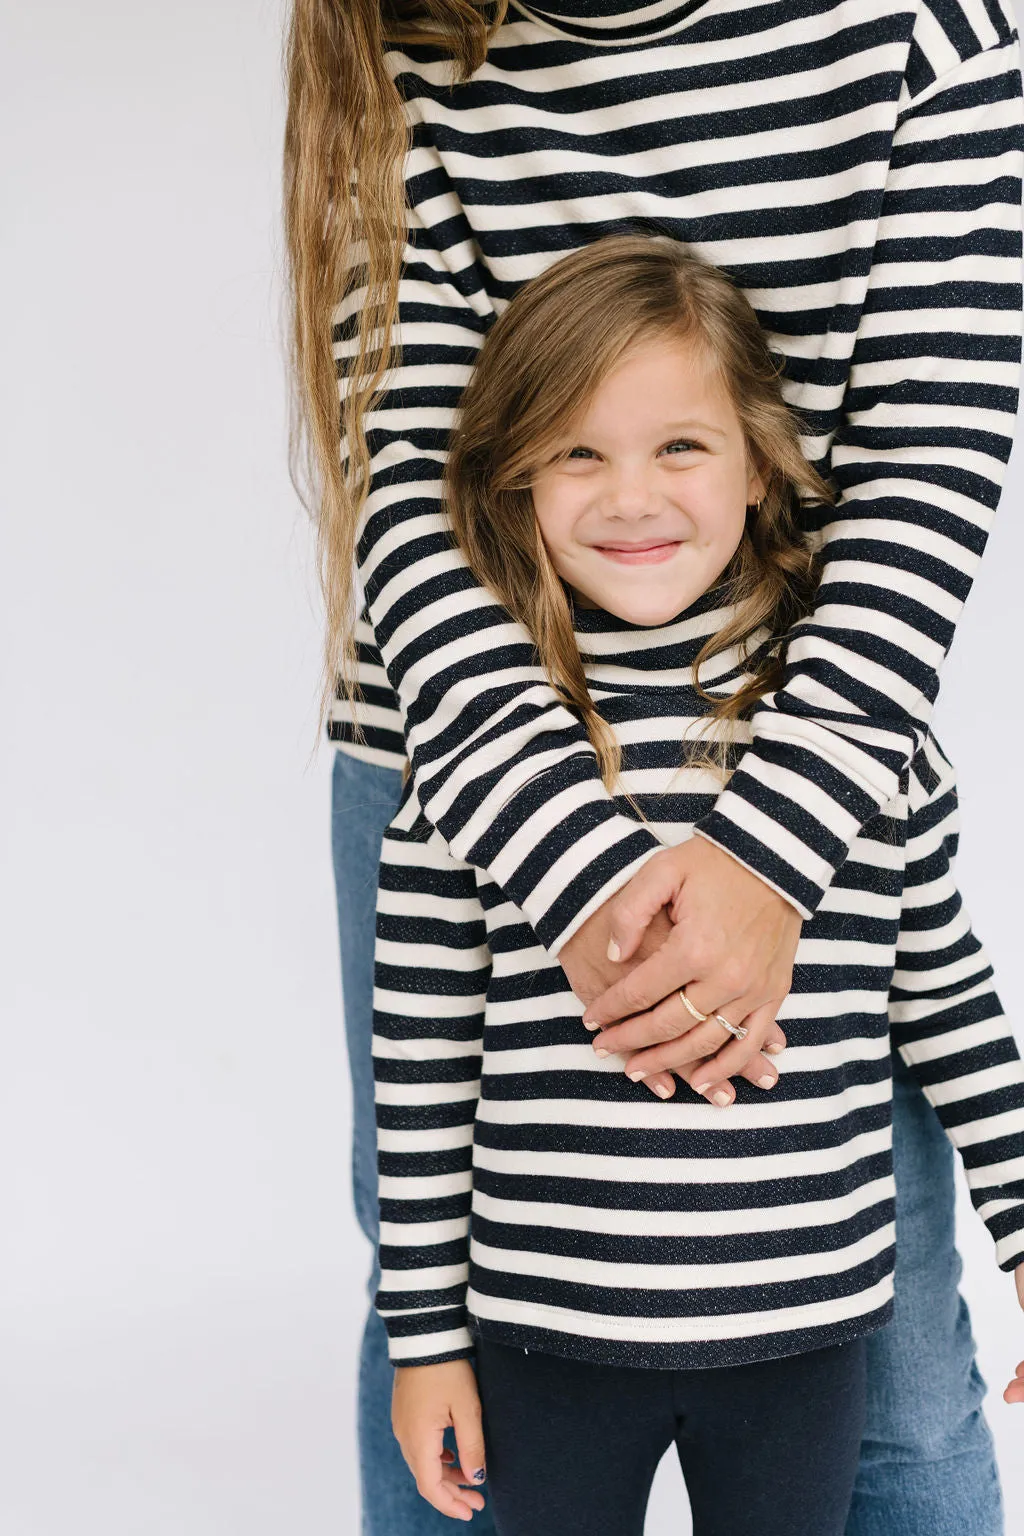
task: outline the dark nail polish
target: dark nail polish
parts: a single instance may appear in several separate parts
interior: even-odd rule
[[[484,1482],[486,1477],[486,1472],[484,1468],[479,1468],[471,1474],[471,1481],[476,1484]]]

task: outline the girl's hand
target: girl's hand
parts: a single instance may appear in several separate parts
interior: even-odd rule
[[[1017,1403],[1024,1403],[1024,1361],[1017,1365],[1015,1376],[1005,1390],[1003,1396],[1005,1401],[1010,1404]],[[1015,1269],[1015,1280],[1018,1300],[1024,1310],[1024,1261]]]
[[[464,1359],[437,1364],[396,1368],[392,1404],[392,1425],[404,1457],[415,1479],[418,1492],[445,1517],[471,1521],[473,1511],[484,1508],[484,1497],[472,1487],[485,1481],[484,1448],[480,1404],[474,1371],[469,1361]],[[454,1428],[458,1453],[457,1464],[443,1445],[444,1432],[450,1425]]]

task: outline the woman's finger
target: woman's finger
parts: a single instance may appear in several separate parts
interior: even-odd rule
[[[769,1091],[776,1086],[779,1079],[778,1071],[771,1060],[762,1053],[756,1056],[749,1062],[740,1075],[763,1091]],[[726,1107],[735,1101],[735,1090],[732,1082],[724,1079],[710,1083],[703,1091],[703,1096],[718,1107]],[[694,1078],[700,1073],[702,1082],[704,1078],[704,1063],[698,1062],[679,1071],[677,1075],[691,1086]]]
[[[775,1003],[769,1003],[760,1008],[747,1009],[743,1003],[729,1006],[730,1022],[742,1021],[747,1033],[742,1041],[736,1039],[715,1016],[686,1035],[662,1045],[640,1050],[627,1061],[626,1071],[633,1081],[639,1081],[656,1072],[668,1070],[678,1073],[695,1060],[703,1060],[707,1069],[698,1080],[700,1092],[709,1084],[744,1074],[744,1069],[764,1049],[769,1031],[774,1023]]]
[[[660,1099],[666,1100],[674,1096],[677,1086],[675,1077],[673,1073],[666,1071],[653,1074],[643,1079],[643,1085]]]
[[[659,1001],[667,998],[694,976],[697,968],[684,925],[676,925],[658,950],[590,1004],[583,1015],[584,1023],[605,1026],[653,1009]]]
[[[652,1072],[644,1081],[646,1088],[661,1100],[667,1100],[675,1094],[677,1085],[673,1073],[666,1071],[664,1072]],[[616,1050],[602,1042],[598,1035],[591,1044],[595,1047],[595,1054],[603,1059],[616,1054]]]
[[[666,849],[651,858],[632,878],[627,886],[615,899],[611,907],[611,933],[606,957],[613,962],[626,961],[634,954],[654,918],[675,900],[680,890],[680,876],[676,867],[675,850]]]
[[[779,1025],[776,1017],[766,1035],[763,1050],[770,1054],[779,1054],[787,1047],[787,1038],[783,1030]]]
[[[676,1090],[675,1073],[689,1081],[690,1068],[715,1057],[722,1047],[724,1026],[713,1016],[697,1026],[677,993],[648,1014],[616,1025],[596,1034],[591,1045],[601,1059],[616,1054],[628,1057],[624,1068],[633,1081],[642,1081],[649,1090],[662,1100],[673,1097]],[[740,1074],[762,1087],[774,1086],[774,1077],[769,1084],[762,1080],[772,1075],[764,1069],[772,1064],[765,1062],[760,1065],[753,1050]],[[761,1049],[776,1055],[786,1047],[785,1035],[773,1018],[764,1039]],[[671,1052],[662,1052],[659,1058],[666,1063],[660,1071],[653,1056],[639,1054],[653,1036],[672,1044]],[[712,1101],[723,1105],[732,1101],[734,1094],[725,1082],[714,1082],[706,1094]]]
[[[705,1071],[694,1074],[692,1085],[697,1092],[704,1092],[709,1085],[719,1080],[742,1074],[748,1063],[761,1053],[768,1031],[774,1021],[775,1004],[767,1004],[743,1017],[743,1023],[748,1035],[742,1040],[731,1039],[716,1055],[704,1064]]]
[[[763,1048],[774,1054],[785,1048],[787,1041],[784,1033],[774,1016],[785,1000],[784,994],[779,994],[774,1000],[763,993],[738,993],[725,997],[720,987],[716,990],[707,983],[695,981],[683,989],[688,1003],[695,1009],[713,1018],[718,1012],[733,1023],[749,1025],[749,1015],[768,1006],[772,1014],[772,1021],[764,1040]]]
[[[720,1049],[724,1039],[723,1027],[712,1017],[702,1024],[696,1023],[687,1011],[678,994],[674,993],[647,1013],[623,1021],[594,1034],[593,1047],[597,1055],[634,1053],[665,1042],[675,1042],[681,1047],[673,1056],[672,1065],[710,1055]]]

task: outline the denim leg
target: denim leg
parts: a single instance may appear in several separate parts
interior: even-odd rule
[[[345,1028],[353,1094],[353,1129],[352,1172],[356,1214],[361,1229],[376,1250],[378,1226],[374,1084],[371,1044],[372,1032],[373,964],[379,859],[383,834],[397,807],[401,791],[401,775],[393,770],[370,765],[341,751],[335,752],[332,782],[332,843],[343,988]]]
[[[896,1304],[893,1324],[868,1340],[868,1410],[859,1471],[845,1536],[1002,1536],[1002,1502],[992,1440],[982,1409],[985,1386],[977,1367],[968,1309],[957,1289],[962,1266],[955,1244],[953,1151],[936,1116],[901,1059],[894,1053],[894,1162],[896,1189]]]
[[[332,843],[343,985],[345,1026],[353,1096],[352,1180],[357,1223],[372,1245],[374,1258],[369,1283],[370,1307],[362,1339],[358,1394],[358,1420],[363,1536],[448,1536],[455,1524],[420,1497],[392,1432],[390,1414],[393,1370],[389,1362],[386,1331],[371,1302],[377,1286],[376,1252],[379,1234],[372,1041],[373,962],[380,840],[399,803],[402,781],[400,772],[367,764],[341,751],[335,753],[332,786]],[[479,1536],[489,1536],[493,1529],[489,1508],[473,1518]]]

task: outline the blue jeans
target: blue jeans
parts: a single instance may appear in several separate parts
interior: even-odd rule
[[[869,1338],[867,1419],[846,1536],[999,1536],[1004,1530],[1001,1494],[992,1440],[982,1407],[986,1388],[978,1369],[967,1305],[957,1289],[963,1264],[955,1245],[954,1152],[938,1119],[899,1056],[893,1055],[893,1143],[896,1190],[896,1298],[893,1324]]]
[[[1003,1536],[1002,1506],[992,1440],[981,1408],[985,1387],[976,1365],[968,1311],[957,1289],[962,1265],[955,1246],[953,1152],[937,1118],[899,1058],[894,1057],[894,1158],[897,1194],[896,1308],[893,1325],[868,1339],[868,1395],[866,1428],[846,1536]],[[373,958],[377,877],[381,837],[399,801],[401,774],[370,766],[339,750],[334,761],[332,837],[345,1003],[345,1022],[353,1090],[353,1185],[357,1218],[375,1253],[377,1244],[376,1145],[371,1047]],[[419,1497],[389,1425],[392,1376],[384,1327],[371,1306],[364,1331],[360,1367],[358,1416],[364,1536],[440,1536],[454,1525]],[[488,1509],[472,1520],[481,1536],[494,1530]],[[371,1298],[376,1288],[376,1269],[368,1284]]]

